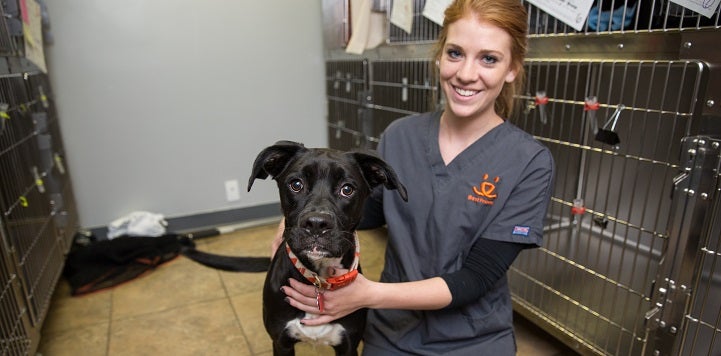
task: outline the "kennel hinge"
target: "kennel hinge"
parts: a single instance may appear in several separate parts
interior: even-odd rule
[[[683,320],[676,315],[679,311],[684,309],[691,297],[691,289],[683,284],[677,286],[677,282],[671,279],[665,279],[663,284],[656,291],[655,303],[651,309],[644,314],[644,323],[647,329],[655,338],[651,344],[651,348],[645,355],[669,355],[673,354],[672,350],[675,339],[681,330]]]
[[[676,304],[681,305],[685,305],[685,301],[690,297],[691,289],[685,285],[678,286],[674,280],[669,279],[665,279],[664,283],[655,291],[656,295],[655,299],[656,301],[652,308],[644,314],[644,322],[649,329],[666,329],[669,334],[674,335],[678,332],[678,327],[668,320],[664,320],[663,315],[664,310]]]
[[[687,137],[682,140],[682,146],[680,160],[680,166],[681,172],[674,177],[672,193],[682,191],[684,195],[693,198],[705,200],[711,200],[715,198],[717,182],[719,177],[719,172],[721,168],[721,141],[705,136],[695,136],[693,137]],[[709,174],[713,175],[712,179],[707,179]]]

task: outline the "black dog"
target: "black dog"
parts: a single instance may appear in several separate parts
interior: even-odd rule
[[[285,302],[286,295],[280,290],[291,278],[315,285],[318,290],[318,308],[323,309],[323,291],[343,287],[354,279],[360,269],[358,265],[359,247],[354,232],[360,221],[364,203],[372,188],[380,185],[397,190],[402,199],[407,200],[406,188],[401,184],[392,168],[379,158],[368,153],[305,148],[301,143],[281,141],[262,151],[255,160],[248,186],[249,191],[255,179],[264,179],[270,176],[277,181],[285,224],[283,243],[272,259],[265,281],[263,296],[263,315],[265,328],[273,340],[274,355],[293,355],[295,343],[302,341],[333,346],[337,355],[355,355],[365,326],[366,310],[362,309],[326,325],[311,327],[300,324],[300,320],[309,316]],[[190,247],[183,252],[188,257],[211,267],[235,271],[256,271],[265,267],[262,259],[220,256],[204,253]],[[338,277],[329,277],[326,272],[330,266],[351,270],[348,274]]]

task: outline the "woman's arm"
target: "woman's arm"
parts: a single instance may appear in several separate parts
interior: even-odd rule
[[[324,309],[322,313],[318,311],[316,288],[312,285],[304,284],[291,278],[289,287],[282,288],[288,297],[286,301],[296,308],[307,313],[320,314],[318,318],[300,321],[305,325],[318,325],[327,323],[342,317],[362,308],[389,309],[432,310],[443,308],[448,305],[452,299],[450,291],[445,281],[439,277],[419,281],[396,283],[385,283],[370,281],[360,273],[355,281],[349,285],[340,289],[323,293]],[[336,270],[338,274],[348,272],[343,270]]]
[[[494,287],[499,280],[505,275],[513,262],[522,250],[535,247],[535,245],[501,241],[480,238],[472,247],[460,270],[440,276],[446,282],[453,297],[452,303],[447,307],[451,308],[466,305],[479,299]]]

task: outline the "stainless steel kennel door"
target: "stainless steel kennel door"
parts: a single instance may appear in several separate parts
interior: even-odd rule
[[[558,170],[545,233],[546,244],[542,248],[524,253],[509,272],[515,303],[524,313],[539,322],[554,327],[557,335],[568,338],[567,342],[589,352],[615,355],[640,354],[645,345],[647,324],[644,316],[653,306],[652,294],[669,236],[667,232],[672,205],[673,179],[679,171],[678,158],[682,140],[689,132],[699,92],[707,70],[704,63],[696,61],[553,61],[531,60],[527,62],[528,93],[545,93],[544,107],[538,104],[537,95],[525,97],[525,110],[515,123],[533,134],[553,151]],[[616,133],[619,143],[604,142],[597,132],[605,130]]]

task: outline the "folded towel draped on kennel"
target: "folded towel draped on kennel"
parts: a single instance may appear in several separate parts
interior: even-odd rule
[[[718,9],[709,18],[665,0],[636,1],[595,1],[589,19],[579,32],[526,1],[530,31],[526,90],[516,98],[517,112],[510,120],[550,148],[557,164],[557,176],[546,225],[544,247],[522,253],[509,272],[515,310],[583,354],[616,355],[717,355],[721,353],[721,212],[719,185],[721,122],[721,78],[717,39],[721,34]],[[389,23],[386,43],[361,55],[349,55],[342,50],[348,38],[348,14],[343,2],[323,1],[328,111],[328,137],[331,147],[346,149],[361,147],[374,148],[384,128],[394,120],[412,113],[433,110],[443,103],[429,52],[440,27],[421,15],[426,0],[414,0],[414,23],[410,34]],[[390,4],[374,1],[373,11],[391,13]]]

